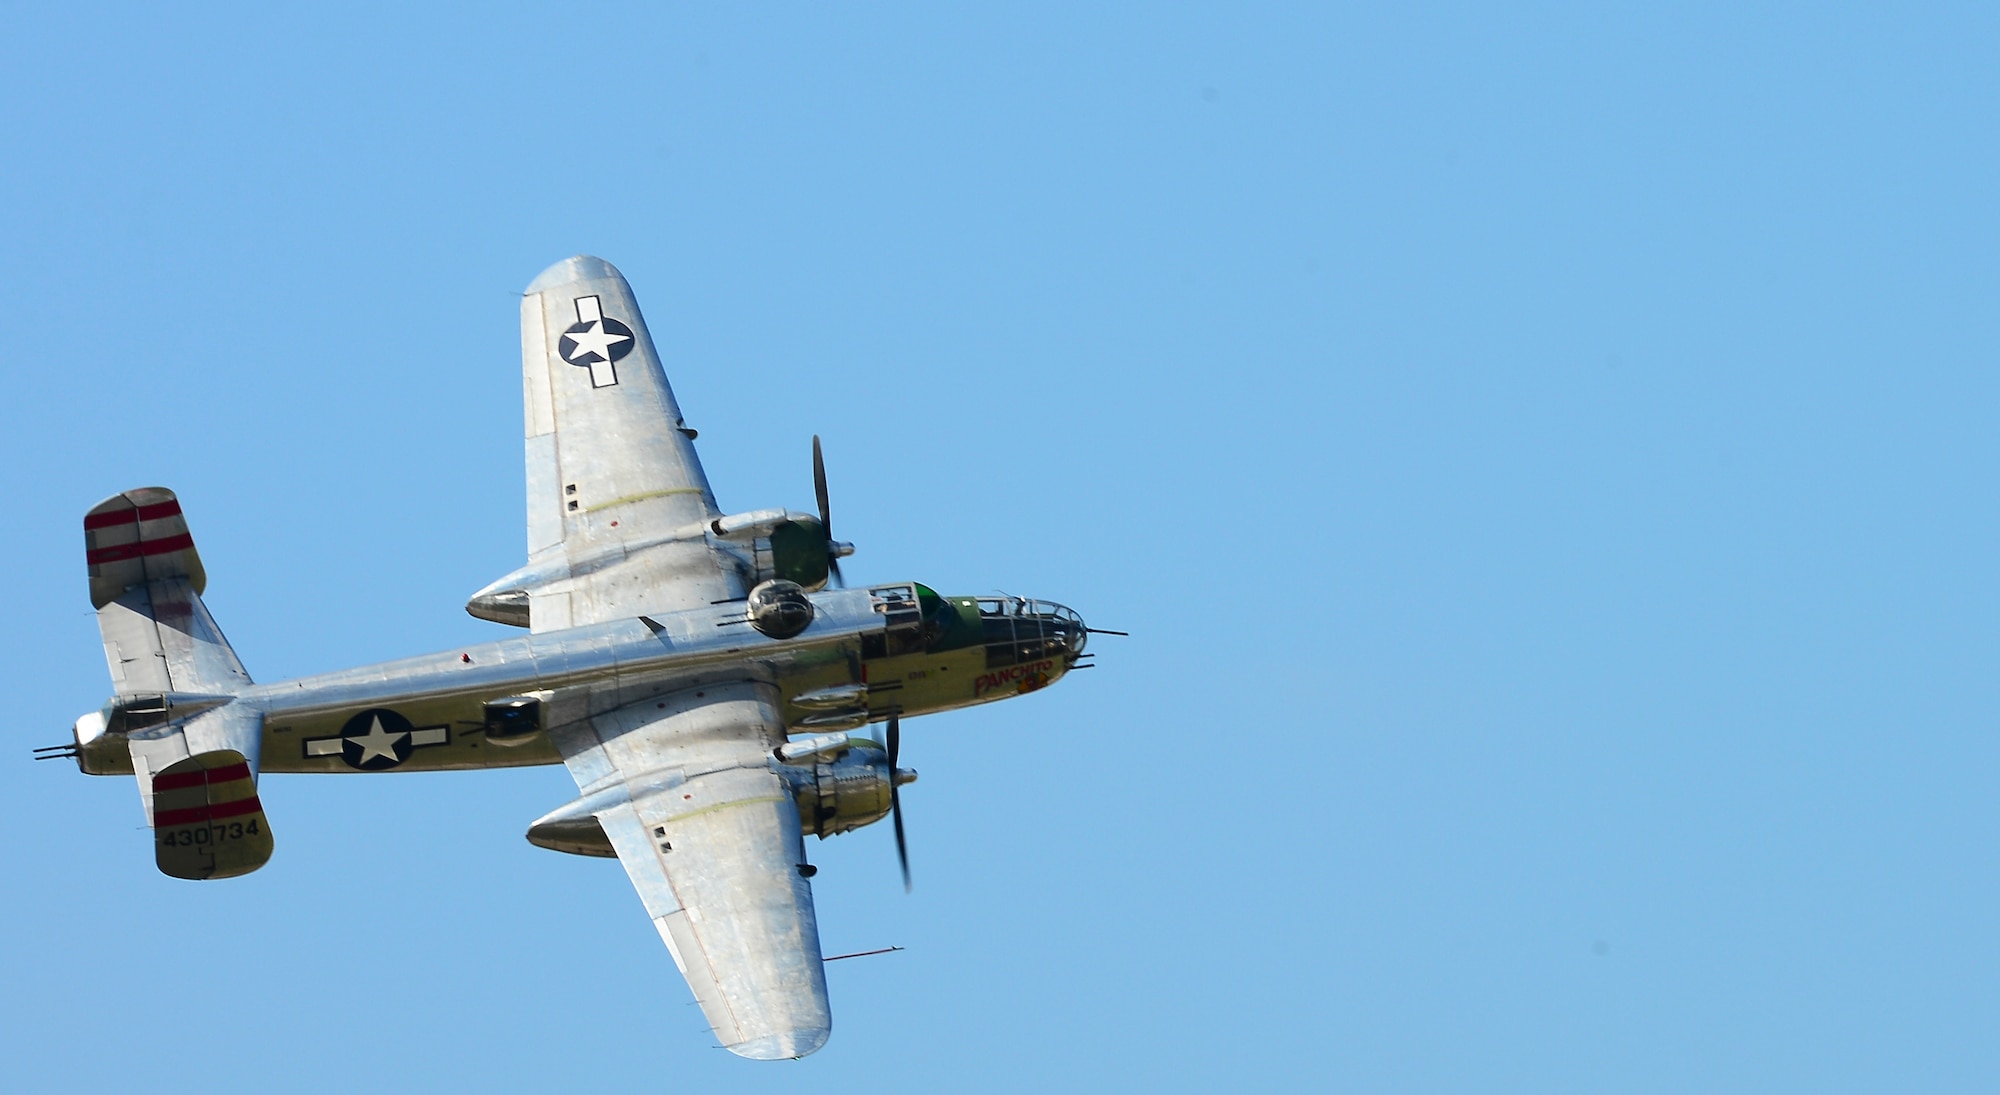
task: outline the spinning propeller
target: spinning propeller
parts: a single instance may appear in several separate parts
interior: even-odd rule
[[[823,533],[827,539],[828,569],[835,585],[844,589],[844,580],[839,563],[840,558],[853,553],[853,545],[833,540],[830,522],[829,494],[820,438],[814,434],[813,441],[813,463],[816,497]]]
[[[900,773],[897,767],[900,746],[899,713],[893,710],[888,717],[886,741],[890,774],[891,814],[900,864],[906,893],[911,891],[912,885],[899,794]]]
[[[886,744],[890,777],[891,814],[899,861],[906,892],[910,892],[912,888],[905,833],[901,811],[899,787],[902,783],[912,781],[917,777],[914,772],[905,773],[897,767],[900,748],[899,711],[892,711],[887,718]],[[818,435],[813,436],[813,466],[815,490],[822,530],[827,540],[828,571],[834,583],[844,588],[844,578],[840,570],[839,559],[853,553],[853,545],[832,539],[829,494],[821,441]]]

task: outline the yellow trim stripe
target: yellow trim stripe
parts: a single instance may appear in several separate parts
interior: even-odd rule
[[[759,804],[790,801],[787,796],[780,795],[730,801],[716,804],[664,819],[656,824],[672,824],[680,821],[726,809]]]
[[[637,502],[653,498],[685,494],[702,494],[701,488],[693,487],[680,487],[647,492],[626,496],[588,508],[583,512],[596,513],[618,506]]]

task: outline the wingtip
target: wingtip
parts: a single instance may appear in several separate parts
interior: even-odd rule
[[[613,279],[623,281],[622,275],[615,266],[604,260],[594,256],[579,254],[553,264],[540,273],[524,291],[524,295],[531,295],[559,286],[583,281]]]
[[[802,1058],[822,1048],[830,1036],[830,1028],[815,1028],[778,1033],[725,1046],[735,1055],[754,1060],[780,1060]]]

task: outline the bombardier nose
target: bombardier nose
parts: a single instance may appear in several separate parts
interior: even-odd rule
[[[1064,606],[1054,605],[1057,610],[1057,620],[1059,629],[1065,637],[1067,649],[1066,656],[1069,664],[1073,665],[1084,653],[1089,631],[1079,614]]]
[[[1017,597],[977,598],[989,649],[989,664],[1012,664],[1043,658],[1061,657],[1070,668],[1083,656],[1089,632],[1078,612],[1057,603]],[[1007,650],[1005,654],[996,658],[995,647]]]

